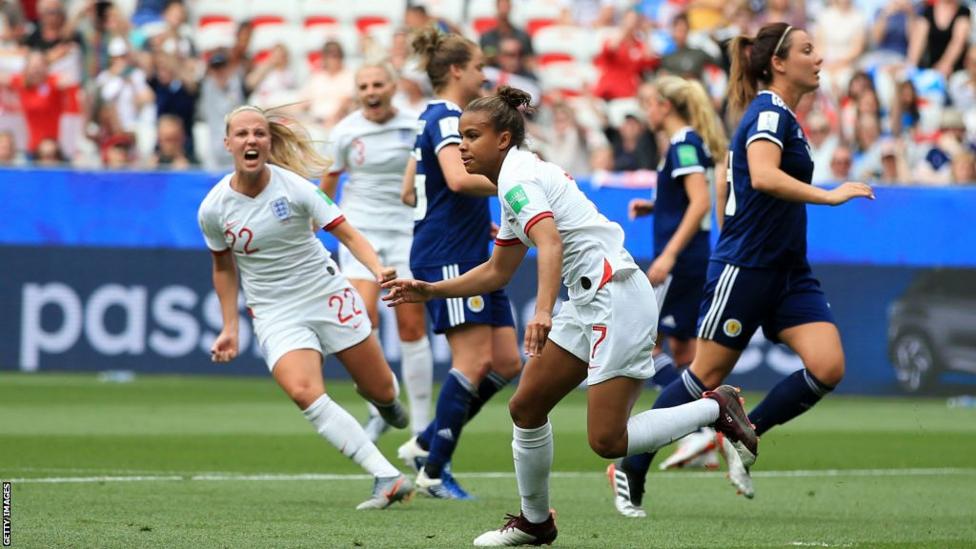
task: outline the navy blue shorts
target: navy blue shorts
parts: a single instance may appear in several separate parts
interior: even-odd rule
[[[819,282],[812,274],[809,266],[790,269],[759,269],[740,267],[718,261],[709,261],[704,299],[701,304],[698,337],[717,342],[732,349],[743,350],[757,329],[761,326],[765,337],[772,342],[778,342],[778,334],[786,328],[814,322],[835,322]]]
[[[494,326],[514,326],[514,320],[510,303],[506,293],[500,289],[488,294],[463,298],[434,299],[427,302],[426,307],[431,320],[434,333],[441,334],[454,327],[469,324],[484,324]],[[437,267],[410,268],[416,279],[428,282],[435,282],[451,278],[455,278],[479,265],[479,262],[465,262]]]
[[[675,274],[672,278],[659,314],[659,333],[682,340],[691,339],[697,336],[697,323],[705,285],[706,275],[704,270],[698,273]]]

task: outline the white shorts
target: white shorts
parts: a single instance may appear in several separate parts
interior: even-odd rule
[[[655,371],[652,355],[657,334],[658,310],[653,290],[645,274],[638,269],[615,275],[612,281],[598,291],[590,302],[582,305],[565,302],[554,320],[549,336],[551,341],[588,364],[587,385],[594,385],[616,377],[647,379],[654,375]]]
[[[282,356],[291,351],[301,349],[314,349],[324,357],[347,349],[363,341],[371,335],[372,328],[362,298],[351,286],[330,294],[321,300],[316,300],[305,306],[290,309],[286,315],[275,315],[276,319],[265,321],[254,318],[254,330],[268,367],[271,372]]]
[[[398,278],[413,278],[409,266],[409,260],[412,241],[412,234],[394,230],[370,229],[360,229],[360,231],[372,245],[378,256],[382,265],[396,268]],[[347,278],[375,281],[376,277],[352,255],[348,248],[339,244],[338,257],[341,270]]]

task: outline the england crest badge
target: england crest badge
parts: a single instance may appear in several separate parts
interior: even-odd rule
[[[284,221],[290,217],[290,209],[289,204],[286,198],[282,197],[271,201],[271,208],[274,214],[279,220]]]

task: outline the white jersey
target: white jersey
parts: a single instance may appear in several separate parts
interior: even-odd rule
[[[535,245],[527,236],[535,223],[546,218],[553,218],[563,244],[562,280],[568,289],[570,300],[579,303],[587,303],[592,299],[602,282],[616,274],[639,268],[624,247],[624,230],[598,212],[594,204],[582,193],[573,179],[563,170],[554,164],[542,161],[533,153],[513,148],[508,151],[498,176],[498,196],[502,207],[500,228],[495,245],[511,245],[520,242],[530,247]]]
[[[211,190],[199,207],[198,220],[208,246],[213,252],[233,251],[240,272],[247,305],[256,319],[262,322],[283,317],[305,304],[318,300],[324,301],[324,297],[349,285],[330,255],[313,233],[320,228],[330,230],[344,221],[342,213],[329,197],[312,183],[291,171],[269,164],[271,175],[268,185],[258,196],[251,198],[232,189],[230,182],[233,174],[226,175]]]
[[[341,202],[342,209],[352,224],[360,229],[374,229],[397,230],[412,233],[413,225],[413,208],[403,204],[400,197],[403,175],[414,144],[418,117],[416,113],[400,111],[390,120],[382,124],[377,124],[365,118],[361,110],[357,110],[338,123],[331,133],[328,154],[333,162],[331,173],[349,172],[349,177],[343,188]]]

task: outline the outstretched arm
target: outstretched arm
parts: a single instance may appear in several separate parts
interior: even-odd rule
[[[521,244],[507,246],[496,246],[490,259],[459,277],[448,279],[433,283],[409,279],[398,279],[386,282],[381,286],[390,292],[381,298],[391,307],[404,303],[412,303],[428,301],[436,298],[465,297],[489,293],[502,287],[508,283],[527,252],[527,247]]]
[[[360,263],[367,267],[376,278],[376,283],[382,283],[389,280],[393,280],[396,276],[395,268],[383,266],[373,247],[361,232],[347,222],[342,222],[331,230],[332,234],[345,246]]]
[[[833,189],[823,189],[805,183],[792,177],[780,168],[782,150],[771,141],[761,139],[749,144],[747,151],[747,159],[752,187],[759,191],[787,201],[829,205],[840,205],[853,198],[860,197],[874,199],[874,193],[870,186],[859,182],[846,182]]]

